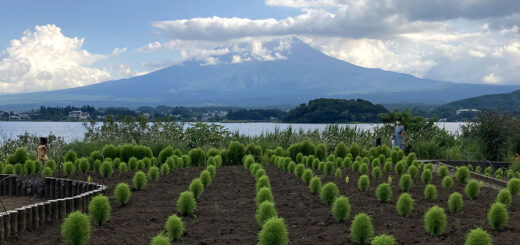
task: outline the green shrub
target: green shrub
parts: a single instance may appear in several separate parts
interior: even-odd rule
[[[395,171],[398,176],[401,176],[404,172],[406,168],[406,163],[405,163],[401,161],[399,162],[395,165]]]
[[[360,166],[361,166],[361,162],[357,161],[354,161],[352,164],[352,170],[355,172],[359,172]]]
[[[442,178],[443,178],[449,175],[449,171],[447,166],[443,165],[439,167],[438,172],[438,176]]]
[[[364,163],[362,163],[359,168],[359,173],[363,175],[364,175],[368,174],[369,170],[368,164]]]
[[[164,236],[161,232],[161,234],[159,234],[152,239],[150,244],[153,245],[170,245],[171,243],[168,237]]]
[[[72,163],[76,161],[77,160],[77,156],[76,152],[69,150],[71,151],[69,151],[65,154],[63,158],[64,162],[72,162]],[[18,152],[18,149],[17,150]],[[15,153],[16,155],[16,152]]]
[[[114,196],[116,201],[119,205],[123,206],[127,204],[131,196],[131,192],[129,187],[128,184],[124,183],[119,183],[116,187],[114,191]]]
[[[203,183],[201,182],[200,178],[196,178],[194,179],[193,179],[189,186],[189,191],[191,191],[196,199],[198,199],[201,195],[203,193],[204,189]]]
[[[459,167],[456,172],[456,178],[458,182],[462,183],[466,183],[466,182],[469,177],[469,171],[467,167],[463,166],[461,167]]]
[[[35,164],[33,160],[26,160],[25,164],[24,162],[24,167],[25,173],[29,175],[32,174],[36,172],[36,168]]]
[[[453,192],[449,197],[448,202],[448,207],[450,211],[450,212],[454,213],[459,211],[462,208],[463,204],[463,199],[461,194],[457,192]]]
[[[297,163],[301,163],[302,161],[303,155],[300,151],[296,156],[296,161]]]
[[[120,164],[121,164],[121,162],[120,158],[117,158],[113,160],[113,169],[118,169]]]
[[[379,159],[380,158],[376,158],[372,160],[372,168],[379,167],[381,167],[381,163]]]
[[[97,171],[99,171],[102,164],[101,160],[97,160],[93,163],[92,168],[92,170]]]
[[[80,158],[78,161],[78,167],[79,171],[82,171],[80,172],[85,173],[90,170],[90,164],[88,159],[86,158]]]
[[[424,169],[427,169],[431,171],[432,173],[433,171],[433,164],[431,163],[426,164],[424,165]]]
[[[193,213],[196,207],[196,203],[195,198],[193,192],[189,191],[185,191],[183,192],[182,192],[177,200],[177,212],[182,215],[185,216],[191,216]]]
[[[368,176],[367,175],[363,175],[359,177],[357,185],[358,185],[358,189],[362,191],[367,191],[369,189],[370,185],[370,180]]]
[[[111,144],[107,144],[109,145],[106,145],[102,148],[101,153],[105,158],[113,158],[113,159],[121,157],[121,152],[118,148]]]
[[[18,163],[14,165],[14,168],[13,173],[17,175],[23,175],[25,171],[23,165],[19,163]]]
[[[411,176],[409,174],[405,174],[401,176],[399,181],[399,185],[402,191],[407,192],[409,192],[412,186],[413,186],[413,182]]]
[[[6,164],[3,169],[2,173],[5,174],[13,174],[14,172],[14,166],[10,164]]]
[[[281,245],[287,245],[289,242],[288,233],[283,219],[276,217],[272,217],[265,222],[261,230],[258,235],[259,245],[274,245],[272,244]]]
[[[492,239],[490,235],[484,230],[479,227],[478,227],[474,229],[473,229],[467,234],[466,239],[464,245],[491,245],[492,243]]]
[[[390,202],[389,201],[392,195],[392,191],[391,186],[387,183],[383,183],[379,185],[378,186],[376,189],[376,196],[378,199],[380,201],[384,203]]]
[[[139,171],[135,173],[133,179],[133,185],[136,190],[140,190],[144,188],[147,184],[147,178],[144,172],[140,171]]]
[[[421,179],[422,183],[427,184],[429,184],[431,182],[432,178],[432,172],[428,169],[424,169],[422,175],[421,174]]]
[[[242,162],[241,161],[245,154],[245,149],[244,145],[236,141],[233,141],[228,145],[227,154],[228,161],[230,165],[238,165]]]
[[[176,163],[176,167],[178,168],[187,167],[191,166],[192,162],[192,160],[190,156],[188,155],[182,155],[181,158],[177,157],[174,158]]]
[[[287,166],[287,171],[292,174],[293,173],[294,173],[296,167],[296,163],[292,161],[290,161],[290,162]]]
[[[312,168],[317,169],[318,169],[320,163],[321,163],[319,159],[314,159],[312,163]]]
[[[205,170],[201,172],[200,177],[199,177],[201,181],[204,186],[205,187],[209,186],[212,181],[211,174],[210,175],[209,171]]]
[[[433,236],[440,235],[444,233],[446,227],[447,221],[446,215],[443,208],[441,208],[437,206],[434,206],[431,208],[425,213],[424,218],[424,226],[427,233]]]
[[[494,172],[493,168],[489,166],[485,168],[484,173],[486,176],[492,176]]]
[[[173,156],[174,155],[174,151],[173,147],[169,146],[168,146],[164,148],[159,152],[158,159],[159,163],[165,163],[169,157]]]
[[[379,235],[375,237],[374,238],[371,243],[371,245],[395,245],[396,243],[395,239],[392,235],[382,234],[384,235]]]
[[[450,189],[453,185],[453,178],[450,176],[445,176],[442,181],[442,187],[446,189]]]
[[[89,217],[91,221],[99,226],[103,225],[104,224],[110,219],[110,215],[111,209],[108,197],[101,195],[99,195],[95,197],[90,201],[88,209],[89,213]]]
[[[509,208],[512,202],[512,196],[510,190],[505,188],[505,189],[500,190],[498,194],[497,195],[496,201],[503,204],[508,208]]]
[[[437,197],[437,193],[436,186],[431,184],[429,184],[425,187],[424,192],[424,196],[426,200],[431,201],[435,200]]]
[[[314,175],[312,170],[308,169],[305,169],[303,173],[301,178],[302,178],[303,181],[307,184],[309,184],[310,180],[312,179]]]
[[[108,178],[112,176],[113,172],[112,166],[111,162],[105,162],[101,165],[100,172],[100,173],[103,178]]]
[[[53,170],[49,167],[45,167],[42,171],[42,177],[51,177],[53,173]]]
[[[347,169],[351,167],[352,163],[352,160],[351,159],[347,157],[347,158],[344,159],[342,164],[344,168],[348,168]]]
[[[147,175],[148,173],[148,178],[153,181],[156,181],[159,177],[159,168],[154,166],[150,168],[149,168],[148,172]]]
[[[294,171],[294,173],[296,176],[301,178],[302,175],[305,169],[305,166],[304,165],[300,163],[300,164],[297,165]]]
[[[337,187],[334,183],[330,182],[326,183],[321,189],[320,193],[320,197],[323,203],[330,206],[331,205],[333,204],[335,199],[339,192],[338,188]]]
[[[142,160],[138,160],[137,163],[137,170],[143,170],[145,167],[144,161]]]
[[[274,203],[269,201],[263,201],[258,207],[256,211],[256,219],[259,226],[262,227],[267,220],[273,217],[277,217],[277,214]]]
[[[180,239],[184,232],[184,224],[180,217],[176,216],[178,215],[172,214],[174,215],[169,216],[165,225],[165,229],[167,232],[168,236],[171,241]]]
[[[501,203],[497,202],[495,202],[491,207],[487,215],[488,224],[490,225],[492,229],[499,231],[504,229],[508,222],[509,217],[507,209],[505,205]]]
[[[267,176],[263,176],[259,178],[256,183],[256,189],[257,191],[264,187],[268,187],[269,188],[271,187],[270,182]]]
[[[318,177],[312,177],[310,181],[309,187],[311,192],[314,193],[319,193],[321,189],[321,179]]]
[[[160,171],[162,175],[166,175],[169,174],[170,170],[169,166],[167,165],[169,164],[164,163],[166,164],[162,164],[160,170]]]
[[[417,167],[413,166],[410,166],[407,171],[408,175],[409,173],[411,177],[414,178],[417,176],[418,172],[418,171]]]
[[[190,150],[188,154],[191,159],[191,165],[200,166],[205,165],[206,161],[206,156],[203,150],[199,148],[194,148]]]
[[[514,196],[520,193],[520,179],[518,178],[514,178],[510,180],[509,179],[507,186],[507,190],[508,188],[513,196]]]
[[[337,157],[344,158],[348,155],[346,154],[349,153],[347,147],[343,142],[339,142],[336,146],[334,153],[334,155]]]
[[[376,166],[378,167],[374,167],[372,171],[372,177],[375,179],[381,179],[382,177],[382,173],[380,167]]]
[[[70,213],[64,221],[61,226],[61,236],[63,237],[67,244],[72,245],[86,245],[90,238],[91,230],[89,218],[86,214],[81,213],[80,211],[75,211],[77,212]]]
[[[354,242],[361,244],[364,244],[369,242],[374,234],[373,227],[370,216],[364,213],[360,213],[355,216],[355,217],[351,225],[350,231],[350,235]]]
[[[75,170],[74,164],[71,162],[66,162],[63,166],[63,170],[65,174],[65,175],[70,176],[73,174],[74,174]],[[16,165],[15,168],[16,170]]]
[[[55,160],[51,159],[45,162],[45,167],[49,167],[50,168],[54,171],[57,169],[57,165]]]
[[[258,189],[256,196],[255,201],[258,207],[262,202],[267,201],[274,202],[274,198],[269,187],[265,187]]]
[[[334,202],[332,206],[332,214],[334,219],[338,222],[345,222],[349,216],[351,208],[348,197],[340,196],[334,200]]]
[[[465,193],[468,198],[473,199],[477,198],[480,192],[480,183],[477,181],[473,179],[466,184],[465,189]]]
[[[414,201],[409,193],[402,193],[398,199],[397,203],[396,204],[396,209],[399,215],[406,217],[407,216],[413,211],[414,205]]]
[[[119,172],[121,173],[125,173],[127,170],[127,164],[123,162],[120,164],[119,165]]]
[[[133,171],[137,170],[138,161],[137,158],[133,157],[131,157],[128,162],[128,168]]]

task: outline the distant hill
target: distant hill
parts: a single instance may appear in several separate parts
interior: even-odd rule
[[[250,55],[251,61],[239,63],[233,62],[233,53],[217,57],[219,64],[207,65],[192,61],[158,70],[145,75],[124,79],[104,82],[87,86],[53,91],[19,94],[0,94],[0,109],[11,109],[37,108],[41,105],[52,106],[81,106],[86,104],[98,107],[121,106],[132,108],[161,105],[178,106],[230,106],[253,107],[279,105],[296,105],[320,97],[347,99],[360,98],[377,103],[413,103],[440,104],[455,100],[492,93],[510,92],[520,87],[477,84],[459,84],[418,78],[410,75],[377,69],[365,68],[328,56],[312,48],[297,38],[293,38],[290,42],[289,48],[276,51],[279,59],[264,61],[259,60]],[[278,42],[264,44],[265,50],[277,50]]]
[[[370,102],[361,99],[353,100],[331,99],[322,99],[309,100],[308,104],[302,104],[288,112],[284,120],[285,122],[298,123],[329,123],[352,122],[379,122],[379,113],[388,113],[388,111],[383,105],[375,105]]]

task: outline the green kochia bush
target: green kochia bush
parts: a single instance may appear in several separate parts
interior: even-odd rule
[[[385,162],[383,169],[385,172],[390,172],[392,170],[393,166],[392,167],[392,162]]]
[[[407,216],[413,211],[414,205],[414,201],[409,193],[402,193],[399,198],[396,204],[396,209],[399,215],[406,217]]]
[[[432,174],[431,170],[427,169],[424,169],[422,175],[421,174],[421,179],[424,184],[429,184],[431,182],[432,178]]]
[[[358,189],[362,191],[367,191],[369,189],[370,185],[370,180],[368,176],[367,175],[363,175],[359,177],[358,182]]]
[[[333,204],[335,199],[339,192],[338,188],[337,187],[334,183],[330,182],[329,182],[322,187],[320,193],[320,197],[323,203],[330,206],[331,205]]]
[[[200,166],[205,164],[206,162],[206,156],[204,152],[204,151],[199,148],[194,148],[190,150],[188,154],[190,156],[191,160],[191,164],[196,166]]]
[[[405,174],[401,176],[399,181],[399,185],[402,191],[407,192],[409,192],[413,184],[413,182],[411,176],[409,174]]]
[[[110,219],[110,215],[111,209],[108,197],[102,195],[98,195],[91,200],[88,208],[90,220],[94,223],[100,226],[104,224]]]
[[[177,200],[177,212],[182,215],[187,216],[191,216],[193,213],[196,207],[196,203],[194,195],[191,191],[186,191],[182,192]]]
[[[424,226],[427,233],[433,236],[440,235],[444,233],[446,227],[447,221],[446,215],[443,208],[441,208],[437,206],[434,206],[428,210],[424,216]]]
[[[274,202],[274,198],[269,187],[264,187],[257,191],[255,201],[258,207],[262,202],[267,201]]]
[[[151,241],[150,245],[171,245],[171,243],[168,237],[164,236],[161,232],[160,234],[156,235]]]
[[[204,190],[204,187],[200,179],[201,178],[197,178],[193,179],[189,186],[189,191],[191,191],[196,199],[197,199],[200,197]]]
[[[263,201],[258,207],[256,211],[256,219],[259,226],[262,227],[267,220],[273,217],[277,217],[277,214],[274,203],[269,201]]]
[[[511,195],[515,196],[516,195],[519,193],[520,193],[520,179],[518,178],[514,178],[510,180],[509,181],[507,185],[507,189],[509,189],[511,193]]]
[[[135,173],[133,179],[133,183],[134,187],[136,190],[140,190],[144,188],[147,184],[147,178],[144,172],[140,171],[139,171]]]
[[[360,174],[364,175],[368,174],[369,170],[368,164],[364,163],[360,165],[359,172]]]
[[[443,178],[449,175],[449,171],[447,166],[443,165],[444,166],[440,166],[438,170],[438,176],[442,178]]]
[[[209,172],[210,171],[205,170],[201,172],[200,177],[199,177],[201,181],[204,186],[205,187],[209,186],[212,180],[211,175]]]
[[[350,231],[350,235],[353,241],[360,244],[364,244],[370,241],[370,240],[374,234],[373,227],[370,216],[364,213],[360,213],[355,216],[355,217],[351,225]]]
[[[104,162],[101,167],[100,169],[100,173],[103,178],[107,178],[111,177],[113,172],[112,165],[110,162]]]
[[[264,187],[268,187],[269,188],[271,187],[270,182],[267,176],[263,176],[259,178],[256,183],[256,189],[257,191]]]
[[[265,222],[261,230],[258,235],[259,245],[287,245],[289,242],[288,233],[283,219],[276,217],[272,217]]]
[[[181,237],[184,232],[184,225],[181,219],[181,218],[174,214],[170,216],[169,216],[165,225],[165,229],[167,232],[169,239],[173,241],[173,240],[177,240]]]
[[[381,183],[377,188],[375,194],[376,192],[376,196],[381,202],[385,203],[389,202],[390,199],[392,195],[392,191],[391,186],[387,183]]]
[[[459,167],[456,172],[456,178],[458,182],[462,183],[466,183],[466,182],[469,177],[469,171],[467,167],[463,166],[461,167]]]
[[[512,196],[510,190],[506,189],[501,189],[497,195],[496,201],[503,204],[508,208],[510,207],[512,200]]]
[[[476,228],[471,230],[466,237],[466,239],[464,245],[491,245],[492,243],[492,239],[490,235],[484,230],[479,227]]]
[[[426,200],[432,201],[436,199],[437,197],[437,193],[436,186],[431,184],[429,184],[425,187],[424,191],[424,195]]]
[[[36,167],[34,161],[30,160],[26,160],[24,165],[25,173],[29,175],[36,172]]]
[[[66,175],[69,176],[73,174],[74,174],[75,170],[74,164],[71,162],[66,162],[63,166],[63,170]]]
[[[332,206],[332,214],[334,219],[338,222],[342,222],[346,221],[350,214],[350,210],[351,208],[348,197],[341,196],[337,198],[336,198]]]
[[[495,202],[491,207],[487,215],[488,224],[490,225],[492,229],[499,231],[504,229],[508,222],[509,217],[507,209],[505,205],[501,203],[497,202]]]
[[[127,164],[123,162],[124,163],[120,163],[119,166],[119,172],[122,173],[126,172],[128,168],[127,169]]]
[[[401,161],[397,163],[395,167],[395,171],[397,175],[401,176],[404,172],[406,167],[406,163],[405,163]]]
[[[411,177],[414,178],[417,176],[418,172],[418,171],[417,167],[413,166],[410,166],[407,171],[408,175],[409,173]]]
[[[335,172],[335,177],[340,178],[342,177],[342,172],[340,168],[337,168]]]
[[[170,172],[170,168],[169,168],[168,164],[162,164],[160,170],[160,171],[162,175],[166,175]]]
[[[318,177],[312,177],[312,179],[310,181],[309,187],[311,192],[314,193],[319,193],[321,189],[321,179]]]
[[[468,182],[465,187],[465,193],[468,198],[473,199],[477,198],[480,192],[480,183],[477,181],[473,179]]]
[[[138,165],[137,161],[138,162],[137,158],[133,157],[131,157],[128,162],[128,168],[131,170],[137,170],[137,163]]]
[[[305,169],[305,166],[302,164],[298,164],[295,169],[294,173],[297,177],[301,177]]]
[[[459,211],[462,208],[463,204],[463,199],[461,194],[457,192],[453,192],[449,197],[448,201],[448,205],[450,212],[454,213]]]
[[[392,235],[382,234],[384,235],[379,235],[375,237],[374,238],[371,243],[371,245],[395,245],[396,243],[395,239]]]
[[[70,213],[64,221],[61,226],[61,236],[63,237],[67,244],[72,245],[86,245],[90,239],[91,229],[89,218],[86,214],[81,213],[80,211],[75,211],[77,212]]]
[[[380,167],[376,166],[378,167],[374,167],[372,171],[372,177],[375,179],[381,179],[382,177],[382,173]]]
[[[88,159],[86,158],[80,158],[78,161],[78,168],[82,173],[86,173],[90,168],[90,164]]]
[[[131,196],[131,192],[129,187],[128,184],[124,183],[119,183],[116,187],[114,191],[114,196],[117,203],[122,206],[127,204]]]
[[[442,187],[446,189],[450,189],[453,185],[453,178],[450,176],[445,176],[442,181]]]
[[[48,177],[52,176],[53,172],[53,170],[49,167],[45,167],[42,172],[42,177]]]
[[[312,179],[314,175],[312,170],[310,169],[305,169],[303,173],[301,178],[302,178],[303,181],[307,184],[309,184],[310,180]]]

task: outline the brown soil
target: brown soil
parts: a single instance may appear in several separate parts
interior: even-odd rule
[[[1,200],[0,208],[0,212],[4,212],[6,210],[11,210],[36,203],[44,201],[46,201],[46,199],[40,199],[36,197],[26,197],[6,196],[0,196],[0,202]]]

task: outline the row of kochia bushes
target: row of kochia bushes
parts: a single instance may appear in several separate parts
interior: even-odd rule
[[[206,188],[210,185],[217,173],[217,167],[222,166],[217,161],[209,161],[206,167],[206,169],[201,172],[198,178],[193,179],[188,188],[188,190],[181,193],[178,198],[176,204],[177,213],[169,216],[164,227],[166,232],[161,232],[151,240],[151,245],[169,245],[172,241],[179,240],[185,232],[184,223],[181,217],[184,216],[191,216],[195,214],[198,199],[200,198]],[[168,165],[166,162],[163,166]]]
[[[320,197],[325,204],[331,204],[333,199],[336,198],[333,207],[333,218],[340,222],[345,214],[338,210],[350,210],[350,206],[346,197],[336,197],[338,192],[336,185],[331,182],[322,187],[320,177],[314,177],[312,170],[305,167],[315,168],[327,174],[334,173],[336,177],[342,177],[341,167],[350,168],[362,174],[357,182],[359,191],[366,191],[370,188],[369,164],[372,168],[372,178],[377,180],[382,178],[380,162],[385,162],[384,172],[392,171],[392,164],[396,159],[386,159],[381,155],[377,158],[373,158],[370,165],[370,158],[358,159],[351,165],[351,158],[348,154],[345,159],[338,159],[334,156],[329,156],[328,162],[319,161],[314,156],[296,157],[301,163],[296,163],[290,158],[277,156],[273,157],[275,165],[282,169],[294,174],[308,184],[312,193],[320,193]],[[433,164],[423,164],[416,161],[415,156],[411,155],[398,160],[394,170],[400,178],[399,183],[401,190],[405,192],[399,198],[396,204],[396,211],[403,216],[407,216],[412,212],[414,201],[409,193],[413,183],[413,179],[418,175],[419,169],[423,168],[421,180],[426,186],[424,190],[424,196],[426,200],[433,201],[437,196],[436,186],[431,184],[433,168]],[[520,189],[520,179],[511,179],[507,188],[502,190],[498,193],[496,202],[490,209],[488,213],[488,223],[493,230],[503,230],[508,218],[507,209],[511,204],[512,198]],[[481,184],[475,180],[467,181],[469,177],[469,170],[466,166],[457,168],[455,175],[458,182],[466,184],[464,191],[468,199],[475,199],[479,195]],[[446,226],[442,215],[434,215],[441,213],[436,205],[425,215],[425,230],[432,235],[438,235],[443,232],[432,229],[438,224]],[[390,176],[387,183],[381,183],[375,190],[376,197],[383,203],[388,203],[392,195],[391,178]],[[448,205],[451,212],[458,212],[464,203],[461,193],[455,192],[449,198]],[[447,166],[440,166],[437,172],[438,176],[443,178],[442,186],[448,190],[453,186],[453,179],[449,174]],[[490,235],[480,228],[471,231],[468,235],[467,241],[473,241],[476,236],[483,236],[490,241]],[[349,180],[348,176],[344,179],[348,185]],[[385,235],[385,239],[391,240],[390,236]]]
[[[275,206],[274,197],[271,190],[271,185],[265,170],[261,164],[257,163],[252,155],[244,156],[243,163],[244,167],[249,170],[251,174],[256,180],[256,194],[255,201],[257,206],[256,213],[256,219],[258,224],[261,228],[258,237],[259,245],[285,245],[289,243],[288,232],[284,219],[278,216]]]

